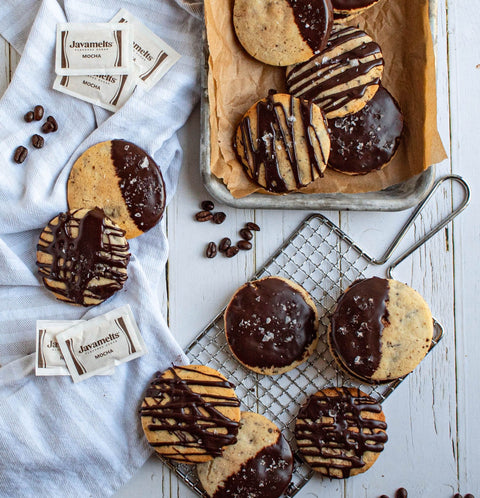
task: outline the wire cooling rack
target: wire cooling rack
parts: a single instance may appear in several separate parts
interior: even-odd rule
[[[467,206],[469,197],[468,185],[461,179],[450,176],[441,179],[436,183],[427,197],[413,213],[383,257],[377,260],[368,255],[339,228],[324,216],[318,214],[308,217],[285,243],[257,273],[254,279],[275,275],[290,279],[301,285],[314,299],[320,318],[320,339],[315,353],[304,363],[289,372],[275,376],[259,375],[245,368],[233,358],[225,338],[222,310],[185,350],[191,363],[207,365],[219,371],[234,385],[238,397],[241,401],[241,409],[263,414],[278,426],[294,451],[295,459],[292,480],[284,496],[293,497],[306,484],[314,473],[298,454],[293,433],[295,418],[299,408],[306,399],[321,388],[345,386],[357,387],[382,403],[404,379],[377,385],[370,385],[359,382],[338,370],[328,347],[326,336],[330,312],[345,288],[358,279],[374,276],[377,270],[375,266],[386,262],[435,190],[448,178],[458,181],[465,187],[465,199],[458,209],[432,230],[410,250],[398,258],[386,272],[390,275],[392,269],[444,226]],[[194,466],[174,463],[165,459],[167,465],[201,496],[207,496],[200,483]],[[433,348],[442,337],[443,331],[440,325],[435,321]]]

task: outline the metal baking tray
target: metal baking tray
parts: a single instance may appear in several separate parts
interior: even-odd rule
[[[383,256],[378,259],[371,257],[337,226],[321,214],[314,214],[307,218],[284,244],[252,278],[256,279],[271,275],[283,276],[296,282],[309,292],[316,304],[320,319],[320,339],[316,350],[307,361],[290,371],[276,376],[259,375],[245,368],[233,358],[225,338],[222,310],[191,343],[185,351],[191,363],[207,365],[221,372],[235,387],[236,394],[241,401],[241,409],[263,414],[278,426],[294,451],[295,456],[293,476],[284,496],[293,497],[307,483],[314,473],[298,454],[293,433],[296,414],[302,403],[311,395],[322,388],[345,386],[358,387],[382,403],[404,379],[399,379],[392,382],[376,385],[364,384],[339,371],[327,345],[326,336],[330,312],[344,289],[357,279],[370,277],[378,272],[378,265],[383,265],[391,256],[425,205],[442,183],[448,179],[458,182],[464,188],[464,197],[458,208],[437,225],[411,248],[396,259],[386,271],[389,277],[396,266],[447,224],[467,206],[469,199],[469,186],[459,177],[452,175],[438,180],[425,199],[412,214]],[[161,460],[202,497],[207,497],[200,483],[193,465],[177,464],[165,459]],[[443,328],[435,321],[433,348],[443,336]]]
[[[432,186],[435,179],[435,166],[430,167],[422,173],[404,182],[392,186],[380,191],[352,194],[339,193],[311,194],[292,193],[287,195],[279,196],[258,193],[254,193],[239,199],[233,197],[223,182],[211,173],[210,166],[210,139],[208,81],[208,64],[209,52],[205,29],[203,35],[203,55],[201,81],[201,110],[200,123],[201,127],[200,148],[200,167],[202,180],[206,189],[214,199],[223,204],[237,208],[254,209],[258,208],[265,209],[335,210],[372,211],[400,211],[413,207],[425,197]],[[435,54],[437,45],[437,16],[438,0],[429,0],[429,6],[431,29],[433,36]]]

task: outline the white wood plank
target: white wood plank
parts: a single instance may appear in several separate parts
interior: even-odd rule
[[[10,51],[8,43],[0,36],[0,96],[3,94],[7,87],[10,80],[9,67],[10,67],[9,56]]]
[[[11,80],[20,60],[21,56],[17,51],[10,46],[9,50],[10,64],[9,72],[10,76],[10,80]]]
[[[384,404],[389,428],[389,441],[385,450],[374,467],[362,476],[348,481],[346,489],[348,497],[363,497],[378,496],[384,493],[391,495],[400,487],[405,487],[411,496],[440,497],[453,495],[457,482],[455,445],[456,437],[455,357],[454,351],[453,262],[451,232],[438,235],[394,272],[397,279],[408,283],[422,294],[430,305],[433,313],[443,324],[446,332],[443,340],[407,380]],[[407,217],[407,213],[373,213],[368,215],[360,213],[344,213],[342,217],[342,226],[374,256],[379,258]],[[437,65],[439,128],[445,147],[449,149],[449,130],[448,85],[446,57],[446,11],[444,2],[440,2],[439,8]],[[451,207],[451,198],[448,185],[431,202],[417,222],[414,229],[397,251],[397,256],[416,239],[438,221],[439,214],[448,212]],[[437,177],[450,172],[450,164],[448,160],[437,166]],[[383,270],[379,269],[378,274],[384,276]]]
[[[478,195],[480,180],[477,164],[479,156],[479,132],[480,100],[477,93],[480,86],[480,59],[476,49],[480,42],[480,34],[471,17],[472,8],[480,8],[480,2],[454,1],[448,0],[449,52],[452,120],[451,125],[452,142],[451,149],[453,171],[464,176],[471,184],[473,195],[470,207],[454,222],[456,330],[457,390],[458,456],[459,488],[460,492],[477,494],[480,490],[480,434],[477,421],[480,410],[480,398],[478,394],[478,380],[480,376],[480,342],[477,336],[477,321],[476,316],[480,292],[478,249],[480,245],[480,223],[478,217],[480,202]]]
[[[253,251],[242,251],[236,256],[230,259],[221,254],[212,259],[205,258],[205,250],[208,243],[213,240],[217,245],[223,237],[229,237],[234,245],[240,238],[238,232],[246,222],[253,220],[254,214],[249,210],[238,210],[215,203],[215,211],[224,211],[228,217],[222,225],[217,225],[210,221],[202,223],[195,221],[194,216],[200,209],[200,202],[212,198],[202,185],[199,168],[199,113],[197,108],[184,130],[184,160],[177,193],[168,210],[168,237],[170,245],[170,253],[168,267],[170,313],[169,322],[172,332],[183,347],[206,326],[209,322],[227,303],[234,291],[254,273],[254,265],[255,259]]]

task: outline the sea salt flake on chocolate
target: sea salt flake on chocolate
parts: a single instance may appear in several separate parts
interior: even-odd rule
[[[262,342],[268,342],[272,341],[275,337],[274,333],[270,332],[267,332],[262,338]]]

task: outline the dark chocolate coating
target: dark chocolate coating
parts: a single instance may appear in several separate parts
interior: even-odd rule
[[[353,11],[365,8],[374,4],[379,0],[332,0],[332,5],[335,10],[347,11],[351,10]]]
[[[226,334],[228,343],[236,357],[245,365],[260,368],[285,367],[301,359],[318,335],[315,312],[304,299],[303,295],[282,279],[272,277],[248,283],[237,291],[228,306],[225,315]]]
[[[53,260],[47,263],[36,262],[46,288],[57,294],[63,296],[64,300],[72,303],[88,306],[84,299],[89,297],[101,302],[108,298],[122,287],[127,278],[126,269],[130,258],[128,241],[120,245],[113,242],[111,237],[123,237],[125,233],[122,229],[106,225],[104,212],[98,208],[93,208],[82,218],[76,218],[77,210],[60,214],[56,225],[51,221],[40,237],[37,247],[37,252],[49,254]],[[49,281],[57,282],[64,284],[65,288],[59,288],[52,285]],[[78,233],[77,237],[72,237],[72,227],[78,227]],[[108,283],[93,285],[102,278],[108,279]],[[53,237],[52,241],[47,240],[49,231]]]
[[[403,129],[403,116],[397,103],[390,93],[380,85],[374,97],[357,113],[329,120],[328,124],[331,140],[331,150],[328,162],[328,166],[338,171],[351,174],[366,174],[373,170],[380,169],[392,159],[399,146]]]
[[[157,165],[147,153],[133,143],[120,140],[112,140],[111,155],[118,179],[118,183],[130,215],[138,229],[144,232],[150,229],[158,223],[162,216],[165,208],[165,188],[163,178]]]
[[[326,114],[336,111],[352,101],[362,98],[369,87],[380,83],[380,78],[375,78],[361,85],[356,84],[345,90],[345,85],[368,73],[378,66],[383,66],[384,62],[379,45],[372,41],[358,45],[346,51],[345,46],[354,40],[369,39],[364,31],[351,27],[342,27],[335,30],[331,35],[324,51],[318,55],[305,62],[297,64],[287,71],[287,86],[290,92],[297,96],[318,104]],[[343,53],[334,57],[327,52],[341,49]],[[362,59],[378,57],[363,63]],[[357,65],[353,65],[353,61],[358,61]]]
[[[336,388],[336,396],[324,394],[323,390],[310,397],[306,404],[299,411],[295,428],[295,435],[300,452],[306,457],[315,457],[319,456],[332,459],[328,462],[318,463],[318,467],[311,463],[313,469],[324,468],[330,477],[336,477],[332,470],[339,470],[344,478],[349,477],[352,469],[363,468],[365,464],[363,457],[366,452],[381,452],[388,438],[385,432],[387,425],[384,421],[366,417],[367,412],[374,414],[382,413],[381,405],[374,399],[355,388]]]
[[[291,480],[293,468],[293,457],[291,449],[289,445],[283,436],[279,434],[278,440],[273,444],[260,451],[255,457],[250,459],[243,463],[239,471],[229,477],[218,490],[214,493],[212,498],[229,498],[237,497],[260,498],[276,498],[282,495]]]
[[[329,337],[332,350],[342,364],[346,366],[348,370],[362,378],[370,379],[379,366],[381,357],[381,339],[384,326],[388,321],[387,302],[389,298],[389,285],[388,280],[376,277],[368,279],[355,281],[340,298],[331,317]]]
[[[302,182],[295,144],[296,137],[293,121],[286,120],[287,110],[282,103],[274,100],[275,91],[271,91],[266,100],[257,102],[256,107],[257,120],[255,134],[257,138],[253,140],[252,124],[248,116],[244,117],[239,126],[241,133],[241,144],[244,149],[245,161],[249,163],[251,168],[247,168],[247,173],[258,184],[261,167],[265,167],[265,189],[270,192],[281,193],[290,192],[288,186],[280,171],[280,166],[276,148],[272,145],[280,141],[287,152],[287,159],[298,189],[305,186],[316,178],[316,174],[323,176],[321,163],[325,163],[327,158],[324,157],[321,142],[317,132],[312,122],[312,103],[300,99],[300,116],[296,116],[297,120],[301,119],[305,136],[310,165],[310,175],[306,182]],[[289,115],[294,115],[294,97],[290,95]],[[314,143],[318,144],[322,157],[318,159],[314,147]],[[236,144],[237,149],[240,144]]]
[[[226,417],[218,408],[223,407],[239,407],[239,399],[223,394],[213,395],[196,393],[190,387],[195,386],[229,388],[233,389],[233,385],[218,375],[202,372],[199,379],[185,379],[180,377],[175,370],[189,370],[188,367],[177,367],[167,370],[173,373],[173,378],[165,378],[163,373],[159,373],[151,383],[146,393],[146,398],[153,398],[154,402],[148,406],[145,401],[140,410],[141,416],[152,418],[152,423],[147,426],[150,431],[165,431],[174,432],[178,439],[178,443],[167,442],[149,443],[153,447],[158,447],[175,445],[185,448],[177,457],[169,456],[175,460],[188,462],[189,455],[198,455],[198,452],[188,453],[189,448],[201,449],[203,453],[214,457],[222,455],[222,447],[236,442],[236,436],[238,432],[239,423]],[[226,433],[221,432],[226,428]]]
[[[326,45],[333,23],[333,13],[331,0],[287,0],[293,10],[295,21],[303,38],[315,54],[319,53]]]

